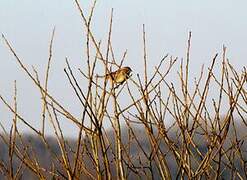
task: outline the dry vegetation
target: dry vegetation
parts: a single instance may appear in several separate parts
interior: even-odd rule
[[[77,70],[87,83],[87,86],[81,86],[68,60],[64,71],[73,92],[81,103],[82,111],[82,117],[76,117],[64,107],[63,102],[58,102],[55,95],[50,94],[48,87],[49,72],[52,59],[52,49],[54,30],[50,43],[50,54],[47,66],[44,85],[40,81],[36,69],[29,70],[15,52],[14,48],[6,38],[2,36],[8,48],[14,56],[23,71],[30,79],[40,92],[42,99],[42,127],[38,129],[34,128],[17,110],[17,88],[15,84],[14,105],[10,103],[1,95],[0,99],[13,114],[13,124],[9,133],[2,125],[1,143],[5,148],[6,158],[0,158],[0,177],[8,179],[17,179],[24,177],[44,179],[48,178],[63,179],[171,179],[179,178],[186,179],[222,179],[226,178],[237,179],[247,179],[247,161],[246,130],[247,96],[246,89],[247,75],[245,67],[239,72],[231,65],[226,57],[226,50],[224,46],[221,58],[217,54],[212,57],[211,64],[208,69],[202,69],[201,73],[194,83],[193,88],[189,82],[189,73],[191,34],[189,33],[187,55],[184,61],[179,62],[176,58],[165,56],[154,70],[152,76],[148,77],[145,29],[143,25],[143,56],[144,70],[143,75],[134,75],[126,82],[117,88],[104,81],[96,79],[95,66],[103,64],[105,73],[124,65],[126,53],[125,52],[120,62],[115,61],[111,40],[112,22],[111,16],[105,56],[101,49],[101,43],[96,40],[90,27],[95,4],[94,4],[88,17],[85,16],[79,2],[75,0],[76,5],[86,28],[87,68]],[[76,140],[70,140],[66,139],[60,126],[64,118],[80,130]],[[21,120],[35,135],[35,145],[31,137],[24,136],[18,131],[17,124]],[[180,87],[176,89],[173,83],[165,80],[175,66],[179,79]],[[53,139],[45,136],[45,124],[49,121],[52,126],[55,135]],[[118,98],[123,94],[130,97],[130,104],[123,106]],[[106,120],[112,124],[107,131],[103,125]],[[220,68],[214,69],[217,63],[221,63]],[[209,93],[213,89],[213,98]],[[43,161],[46,156],[49,162]],[[224,110],[224,116],[220,113]]]

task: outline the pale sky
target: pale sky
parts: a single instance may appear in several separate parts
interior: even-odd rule
[[[193,0],[184,1],[178,0],[158,0],[154,1],[146,0],[98,0],[96,5],[92,30],[98,40],[106,41],[110,14],[112,7],[114,10],[113,27],[113,37],[112,41],[115,51],[116,56],[119,60],[126,48],[128,51],[126,63],[137,73],[143,70],[142,61],[143,54],[142,49],[142,24],[145,24],[147,37],[148,59],[150,70],[158,64],[163,55],[168,53],[180,59],[185,57],[187,39],[189,31],[192,31],[191,64],[191,75],[196,77],[202,64],[209,65],[211,59],[217,51],[221,55],[223,43],[228,49],[227,56],[235,67],[240,69],[246,65],[247,49],[246,51],[247,33],[247,0],[209,0],[205,1]],[[32,65],[36,67],[40,74],[40,76],[44,76],[48,55],[48,44],[53,27],[56,26],[56,33],[54,41],[54,53],[49,86],[50,91],[68,107],[73,112],[79,116],[80,110],[79,103],[74,101],[74,96],[72,97],[70,88],[63,72],[65,65],[65,57],[71,58],[71,65],[76,69],[85,65],[85,49],[83,49],[85,42],[85,36],[83,36],[83,25],[77,9],[73,0],[0,0],[0,33],[3,33],[11,43],[22,60],[31,69]],[[40,100],[36,95],[40,96],[39,91],[33,88],[33,84],[20,69],[15,60],[1,38],[0,45],[0,61],[2,62],[0,68],[0,94],[8,100],[13,103],[12,97],[14,80],[17,80],[18,92],[18,104],[19,112],[36,127],[40,127]],[[5,107],[0,103],[0,120],[8,130],[11,125],[12,117]],[[81,4],[86,14],[92,5],[92,1],[81,0]],[[71,129],[70,123],[63,122],[62,126]],[[65,132],[66,135],[73,135],[73,131],[70,130]],[[24,125],[19,127],[25,131]]]

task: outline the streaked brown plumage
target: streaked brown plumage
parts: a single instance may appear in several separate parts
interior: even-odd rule
[[[115,84],[121,84],[125,82],[130,76],[130,74],[132,71],[130,67],[123,67],[113,72],[107,74],[103,76],[96,76],[99,77],[104,77],[108,80],[109,79]]]

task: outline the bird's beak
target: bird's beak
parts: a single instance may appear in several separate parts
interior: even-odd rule
[[[132,70],[131,70],[128,76],[131,77],[132,75]]]

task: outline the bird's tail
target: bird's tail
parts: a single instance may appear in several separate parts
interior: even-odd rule
[[[107,76],[105,75],[99,75],[97,73],[95,77],[98,78],[105,78]]]

